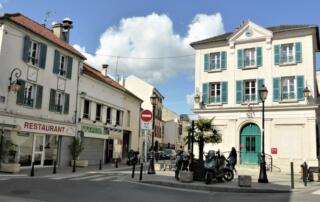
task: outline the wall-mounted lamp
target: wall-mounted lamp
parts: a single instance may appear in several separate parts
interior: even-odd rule
[[[21,86],[21,83],[19,79],[22,73],[20,69],[18,68],[14,68],[11,73],[9,80],[9,82],[8,91],[11,92],[11,91],[15,93],[20,90]],[[14,80],[13,76],[14,74],[15,78]]]

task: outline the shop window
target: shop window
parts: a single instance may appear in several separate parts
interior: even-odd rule
[[[50,135],[46,135],[45,138],[44,157],[44,166],[51,165],[53,165],[55,160],[57,160],[58,148],[58,142],[59,138],[58,136]]]

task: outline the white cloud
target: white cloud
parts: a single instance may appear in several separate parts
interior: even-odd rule
[[[121,20],[118,26],[107,28],[100,38],[100,44],[94,55],[86,53],[86,48],[76,44],[74,47],[84,53],[88,60],[87,62],[99,69],[102,64],[110,64],[109,72],[114,75],[116,70],[116,57],[107,57],[106,55],[122,56],[140,58],[168,57],[175,56],[190,55],[194,54],[194,50],[189,46],[190,42],[202,39],[224,33],[224,27],[220,13],[211,15],[201,14],[196,15],[188,27],[189,28],[186,36],[182,36],[174,32],[172,20],[165,14],[160,15],[155,13],[146,16],[126,18]],[[118,74],[126,76],[132,74],[153,83],[163,82],[173,77],[180,72],[188,72],[193,73],[194,63],[194,56],[175,59],[164,59],[160,60],[148,59],[135,59],[119,58],[118,63]]]
[[[0,10],[3,9],[3,5],[4,4],[0,3]]]
[[[192,94],[187,94],[186,97],[186,102],[188,106],[193,107],[194,103],[194,93],[190,93]]]

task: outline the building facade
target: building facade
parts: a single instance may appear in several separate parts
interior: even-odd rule
[[[317,165],[317,155],[319,155],[319,136],[318,131],[319,123],[318,116],[319,112],[318,105],[318,88],[316,78],[316,65],[315,56],[319,49],[319,34],[317,26],[311,25],[278,26],[266,28],[260,26],[250,21],[244,23],[235,31],[190,44],[196,50],[195,63],[195,94],[201,97],[201,102],[194,104],[194,113],[205,118],[214,118],[213,123],[222,135],[222,143],[214,146],[207,145],[205,149],[215,148],[224,151],[230,151],[231,147],[235,147],[240,153],[239,164],[258,164],[261,149],[262,113],[262,104],[257,91],[264,84],[268,90],[268,94],[265,104],[265,152],[267,156],[267,161],[273,160],[274,169],[288,170],[290,161],[295,162],[296,170],[305,159],[309,165]],[[305,97],[304,92],[306,88],[310,91],[310,96]]]
[[[148,110],[153,111],[153,107],[150,100],[150,97],[154,94],[158,97],[158,101],[155,107],[155,111],[154,113],[155,123],[154,127],[155,129],[154,138],[154,142],[155,150],[157,151],[161,148],[163,147],[163,124],[162,117],[163,101],[164,97],[161,94],[155,87],[148,83],[135,76],[131,75],[126,78],[124,82],[123,82],[126,89],[133,93],[142,100],[143,100],[143,102],[141,106],[143,110]],[[151,137],[152,135],[151,131],[147,131],[147,148],[150,148],[152,139]],[[145,143],[145,138],[140,138],[140,144],[141,152],[143,152],[142,148],[144,148]],[[144,137],[144,131],[141,131],[141,137]]]
[[[182,128],[181,124],[179,120],[179,115],[165,107],[164,106],[162,111],[163,129],[163,143],[165,148],[170,148],[174,149],[179,147],[176,146],[181,146],[176,144],[180,143],[179,141],[179,137],[182,133]]]
[[[69,33],[72,26],[72,21],[68,19],[63,20],[64,28],[63,36],[57,35],[51,30],[18,13],[14,14],[6,14],[0,18],[0,64],[2,72],[0,76],[0,81],[1,85],[0,90],[0,128],[2,133],[1,140],[1,164],[12,163],[20,164],[21,167],[30,167],[33,161],[35,166],[52,166],[55,160],[60,165],[69,165],[71,157],[68,147],[76,133],[75,122],[75,117],[76,105],[71,103],[76,103],[76,94],[78,70],[85,58],[82,54],[77,51],[68,43]],[[62,33],[62,23],[57,23],[55,29],[56,33]]]
[[[127,156],[130,149],[137,151],[139,150],[139,133],[140,127],[139,118],[141,105],[142,101],[118,83],[107,76],[106,69],[101,72],[84,63],[81,76],[79,88],[80,96],[80,108],[78,130],[83,132],[82,142],[83,141],[84,150],[79,157],[84,160],[88,160],[89,165],[99,164],[100,160],[105,163],[111,162],[115,159],[127,159]]]

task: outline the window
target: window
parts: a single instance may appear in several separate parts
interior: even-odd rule
[[[220,54],[219,52],[217,53],[210,53],[210,70],[213,70],[220,69]]]
[[[29,52],[29,58],[28,63],[34,66],[39,66],[40,50],[40,44],[34,41],[31,41],[31,44]]]
[[[61,55],[60,58],[59,73],[59,75],[64,77],[66,76],[67,62],[67,57],[65,55]]]
[[[34,99],[35,95],[36,85],[30,83],[26,83],[24,89],[23,105],[30,107],[33,107],[34,105]]]
[[[280,62],[282,64],[290,63],[294,62],[294,44],[292,43],[288,44],[285,44],[281,45]]]
[[[284,100],[295,99],[295,77],[285,77],[281,78],[281,99]]]
[[[121,126],[122,126],[122,111],[118,110],[117,109],[116,116],[116,125]]]
[[[221,84],[219,83],[210,83],[210,96],[209,103],[220,103],[221,101]]]
[[[83,118],[85,118],[89,119],[90,115],[89,117],[90,111],[90,101],[88,100],[84,100],[84,107],[83,114]]]
[[[127,113],[127,126],[130,127],[130,120],[131,116],[130,118],[131,114],[130,110],[128,110]]]
[[[111,124],[112,119],[110,118],[112,117],[111,114],[111,109],[109,106],[107,109],[107,114],[106,123]]]
[[[102,105],[101,104],[97,104],[96,107],[96,119],[97,121],[101,121],[101,111]]]
[[[59,92],[57,91],[55,99],[55,111],[60,112],[62,112],[63,108],[64,98],[64,94],[61,92]]]
[[[256,101],[256,80],[246,80],[248,81],[244,81],[244,101],[248,101],[248,102],[252,101]]]
[[[244,67],[248,67],[255,66],[255,58],[256,58],[255,54],[256,54],[255,52],[255,48],[251,48],[249,49],[244,49]]]

